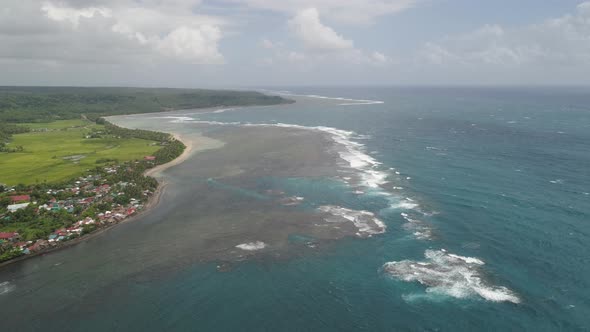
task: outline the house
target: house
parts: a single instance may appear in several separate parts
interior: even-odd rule
[[[0,240],[5,240],[12,241],[19,238],[20,237],[18,233],[14,232],[0,232]]]
[[[28,247],[27,250],[29,250],[29,252],[34,252],[38,251],[42,249],[41,245],[37,242],[36,243]]]
[[[29,245],[33,242],[29,241],[25,242],[26,241],[22,241],[14,244],[13,247],[21,249],[22,251],[26,251],[28,245]]]
[[[19,203],[21,204],[16,204],[8,205],[7,207],[8,211],[13,212],[14,212],[20,209],[26,208],[30,203]]]
[[[30,200],[30,196],[28,195],[13,195],[15,196],[10,196],[11,202],[14,203],[18,203],[29,202]]]
[[[144,159],[146,161],[155,161],[156,159],[156,157],[154,156],[145,156]]]
[[[45,240],[37,240],[35,243],[27,248],[30,252],[34,252],[39,251],[49,246],[49,241]]]

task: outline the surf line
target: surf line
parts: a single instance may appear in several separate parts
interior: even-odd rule
[[[230,122],[210,121],[191,118],[183,116],[167,116],[162,118],[170,119],[174,123],[190,123],[204,125],[239,126],[248,127],[276,127],[315,131],[328,135],[336,145],[340,160],[344,161],[345,167],[353,171],[355,182],[354,184],[346,183],[353,188],[363,189],[362,192],[368,194],[382,196],[388,201],[388,206],[381,211],[390,210],[414,210],[421,212],[419,204],[407,198],[400,197],[384,189],[382,185],[388,183],[390,174],[388,171],[382,169],[382,163],[378,161],[373,157],[366,153],[364,145],[353,140],[356,138],[366,138],[367,136],[360,135],[352,131],[323,126],[305,126],[292,124],[278,123],[270,124],[258,123]]]
[[[320,99],[335,100],[339,101],[344,102],[337,105],[341,106],[368,105],[379,104],[384,104],[384,101],[373,100],[363,99],[355,99],[340,97],[332,97],[312,94],[306,95],[300,94],[296,94],[286,91],[285,91],[260,90],[264,92],[286,96],[300,97]]]
[[[440,294],[461,299],[475,297],[479,297],[492,302],[510,302],[516,304],[522,302],[516,293],[506,287],[493,284],[487,280],[483,261],[474,257],[461,256],[448,252],[444,249],[437,250],[429,249],[424,252],[426,261],[409,260],[393,261],[384,264],[381,270],[391,277],[408,282],[417,282],[426,287],[426,294]],[[345,161],[348,167],[355,170],[359,181],[354,187],[369,191],[369,194],[383,196],[389,201],[389,206],[381,210],[394,210],[411,211],[417,214],[426,214],[415,201],[409,198],[398,197],[382,188],[382,185],[388,182],[389,173],[381,168],[382,164],[373,157],[366,153],[364,145],[353,140],[366,137],[351,131],[323,126],[306,126],[281,123],[268,124],[258,123],[208,121],[180,116],[167,116],[173,122],[188,122],[196,124],[211,125],[257,127],[280,127],[323,132],[328,135],[339,148],[338,153],[341,160]],[[359,229],[357,236],[368,237],[385,232],[387,226],[371,212],[352,210],[339,206],[319,206],[318,211],[331,215],[330,220],[339,221],[343,219],[351,221]],[[408,213],[401,213],[402,217],[409,223],[406,227],[416,228],[414,235],[421,240],[431,240],[432,232],[429,226],[421,221],[412,219]],[[248,249],[262,247],[260,243],[247,243],[241,246]]]

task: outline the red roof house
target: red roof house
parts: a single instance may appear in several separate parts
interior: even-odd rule
[[[145,155],[144,160],[149,161],[155,161],[156,159],[156,157],[154,156],[146,156]]]
[[[13,196],[10,196],[12,203],[27,202],[31,201],[30,200],[30,196],[28,195],[17,195]]]
[[[5,240],[11,240],[18,237],[19,235],[18,233],[14,232],[0,232],[0,239]]]
[[[41,245],[38,243],[36,243],[28,247],[29,251],[34,252],[42,249]]]

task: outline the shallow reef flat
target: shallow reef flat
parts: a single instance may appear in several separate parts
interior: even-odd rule
[[[154,236],[150,250],[157,250],[167,260],[232,261],[241,260],[255,255],[283,257],[299,253],[303,250],[315,249],[328,241],[356,235],[358,230],[354,223],[344,219],[339,222],[326,217],[326,213],[305,205],[305,198],[291,196],[277,188],[261,185],[261,178],[313,178],[334,177],[338,175],[339,158],[330,139],[325,134],[297,129],[265,127],[220,127],[205,134],[208,138],[225,142],[205,151],[198,152],[201,135],[182,134],[184,140],[196,140],[192,143],[198,151],[182,163],[162,172],[159,179],[167,184],[159,203],[152,212],[141,217],[137,222],[151,224],[151,230],[141,238]]]

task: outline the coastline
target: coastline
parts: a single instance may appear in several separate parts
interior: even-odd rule
[[[185,139],[179,134],[174,133],[170,135],[172,135],[176,140],[181,142],[186,147],[181,155],[169,162],[164,164],[158,165],[145,171],[144,174],[146,176],[150,176],[156,178],[160,175],[160,173],[169,168],[176,165],[181,163],[190,157],[190,156],[193,151],[193,141]],[[162,183],[157,187],[159,188]]]
[[[151,196],[147,200],[142,210],[137,212],[133,215],[115,224],[108,225],[93,232],[79,237],[66,242],[62,242],[58,246],[44,249],[40,251],[16,257],[8,261],[0,262],[0,268],[11,264],[47,254],[71,247],[94,238],[124,223],[134,221],[138,218],[143,216],[159,204],[162,195],[168,184],[160,175],[164,171],[187,160],[193,153],[205,150],[220,148],[226,144],[225,142],[209,137],[199,135],[199,147],[195,149],[193,142],[197,139],[188,139],[177,133],[168,132],[173,138],[181,142],[186,147],[181,155],[165,164],[157,165],[145,171],[143,175],[155,178],[158,182],[158,186]],[[264,107],[288,105],[292,103],[285,103],[274,105],[259,105],[237,106],[235,107],[249,107],[253,106]],[[175,111],[183,111],[184,109],[165,111],[160,113],[165,114]],[[159,114],[159,113],[137,113],[132,115]],[[207,108],[195,110],[207,110]],[[126,116],[124,115],[113,115],[116,116]]]
[[[145,176],[154,177],[158,182],[158,186],[151,196],[147,200],[142,210],[118,223],[112,224],[80,237],[63,243],[55,247],[45,249],[34,253],[23,255],[7,261],[0,263],[0,268],[21,261],[51,253],[74,246],[98,236],[124,223],[131,222],[144,215],[159,204],[162,195],[168,183],[162,180],[159,176],[162,172],[171,167],[179,164],[189,158],[193,151],[193,142],[187,139],[183,140],[182,136],[174,133],[172,136],[177,140],[184,144],[185,148],[182,154],[173,160],[167,163],[158,165],[143,172]]]

